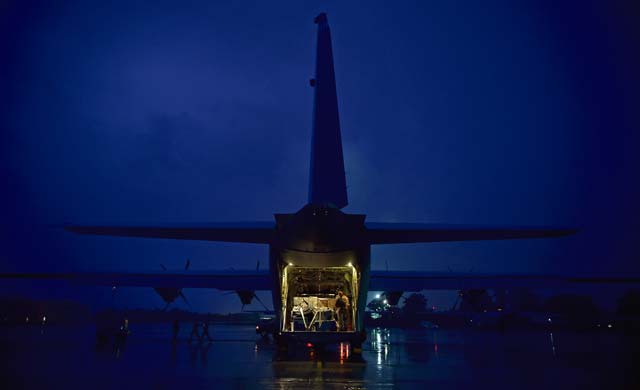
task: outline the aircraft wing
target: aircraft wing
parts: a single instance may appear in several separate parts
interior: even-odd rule
[[[197,272],[193,271],[177,272],[137,273],[129,272],[125,273],[115,272],[79,272],[57,273],[0,273],[0,279],[52,280],[63,281],[80,285],[88,285],[126,287],[181,288],[209,288],[223,290],[272,290],[272,282],[268,270],[260,271],[223,270],[225,271],[215,271]]]
[[[143,225],[121,225],[117,226],[99,225],[65,225],[64,228],[68,231],[80,234],[114,236],[157,238],[210,241],[267,244],[272,240],[275,229],[275,222],[242,222],[238,223],[203,223],[181,224]]]
[[[372,244],[386,244],[436,242],[483,240],[497,240],[531,238],[542,238],[564,236],[576,233],[577,229],[546,227],[492,227],[459,225],[426,224],[418,223],[365,223],[368,240]]]
[[[536,275],[532,274],[482,274],[443,272],[404,271],[382,271],[372,270],[370,274],[369,291],[414,291],[443,289],[448,290],[483,289],[535,288],[566,287],[572,285],[587,285],[600,284],[640,286],[640,277],[600,276],[595,277],[591,276]]]

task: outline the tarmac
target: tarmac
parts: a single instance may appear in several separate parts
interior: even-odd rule
[[[178,340],[173,344],[171,324],[132,324],[131,333],[125,345],[116,351],[111,344],[96,348],[95,328],[91,326],[28,326],[0,328],[0,385],[4,388],[158,388],[181,388],[185,389],[218,388],[312,389],[317,388],[352,389],[425,388],[449,389],[470,388],[518,389],[561,388],[640,388],[640,349],[637,337],[613,331],[591,332],[503,332],[469,329],[370,329],[361,355],[353,354],[346,346],[320,351],[310,348],[302,348],[293,355],[280,355],[272,342],[257,335],[253,326],[213,325],[209,329],[214,342],[188,342],[191,324],[182,324]]]

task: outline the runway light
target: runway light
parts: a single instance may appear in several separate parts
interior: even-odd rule
[[[612,324],[608,324],[607,328],[608,326],[608,328],[612,328]]]
[[[305,345],[309,348],[312,348],[313,346],[313,344],[309,342]]]
[[[256,326],[256,330],[259,330],[260,327],[258,326]]]
[[[550,318],[548,318],[548,322],[551,323],[552,321],[552,319]]]
[[[500,311],[498,312],[502,311],[502,308],[498,308],[497,311]]]
[[[386,299],[384,300],[383,301],[384,304],[388,304],[388,302]]]

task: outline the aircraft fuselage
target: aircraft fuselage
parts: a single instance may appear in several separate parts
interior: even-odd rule
[[[309,332],[313,332],[316,341],[322,341],[323,334],[328,338],[335,341],[337,329],[331,323],[338,323],[335,319],[335,303],[338,291],[343,291],[349,300],[348,315],[343,332],[337,332],[345,337],[337,337],[351,340],[363,331],[363,318],[368,288],[370,265],[370,246],[364,235],[366,229],[364,223],[365,215],[347,214],[334,207],[317,206],[309,204],[294,214],[276,214],[276,235],[270,247],[270,268],[274,286],[273,297],[273,305],[277,316],[279,333],[286,336],[304,335],[307,339],[311,336]]]

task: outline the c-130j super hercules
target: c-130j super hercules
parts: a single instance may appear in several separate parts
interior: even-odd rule
[[[557,237],[572,234],[576,230],[539,227],[481,227],[431,224],[379,223],[366,222],[364,214],[348,214],[340,210],[348,205],[330,32],[326,14],[322,13],[315,18],[318,29],[315,79],[310,81],[314,91],[314,103],[308,202],[297,213],[275,214],[275,221],[247,223],[212,223],[181,225],[141,226],[91,226],[69,225],[65,227],[68,231],[83,234],[265,244],[269,246],[269,270],[231,271],[134,273],[3,274],[3,277],[55,278],[109,286],[146,286],[178,291],[182,288],[211,288],[240,292],[250,299],[253,291],[268,290],[272,292],[277,324],[276,338],[281,346],[290,346],[299,343],[319,345],[347,342],[354,348],[359,348],[365,338],[363,319],[368,290],[395,292],[429,289],[453,289],[522,287],[599,281],[593,278],[566,277],[545,275],[478,275],[447,272],[400,272],[371,270],[370,249],[372,245],[454,241]],[[337,291],[343,291],[350,303],[344,331],[336,331],[335,301]],[[610,282],[625,281],[608,278]]]

